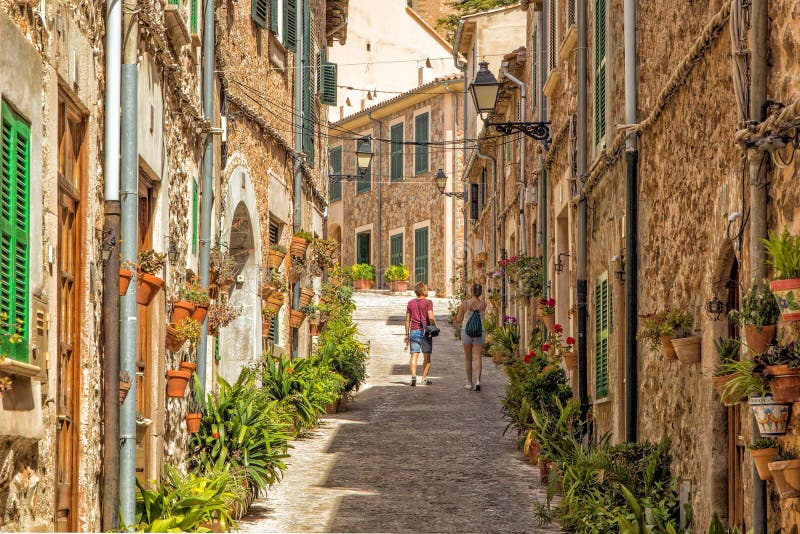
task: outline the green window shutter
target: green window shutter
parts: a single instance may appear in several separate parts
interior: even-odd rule
[[[251,16],[254,23],[261,28],[267,28],[267,20],[269,11],[268,0],[251,0]]]
[[[538,101],[538,46],[537,29],[534,28],[532,36],[532,60],[531,64],[532,68],[532,79],[531,86],[533,91],[532,106],[532,111],[536,113]]]
[[[191,32],[194,34],[198,34],[198,0],[190,0],[190,22]]]
[[[307,157],[307,163],[314,167],[314,140],[316,117],[316,108],[314,100],[314,85],[316,82],[312,67],[312,61],[314,57],[311,38],[312,18],[311,18],[309,2],[306,0],[303,1],[303,68],[302,74],[303,86],[303,111],[304,115],[303,126],[303,150]]]
[[[296,0],[284,0],[284,16],[283,21],[284,25],[283,42],[285,48],[295,53],[297,49],[298,31],[298,17]]]
[[[356,249],[357,256],[356,263],[361,264],[370,264],[370,236],[369,232],[364,232],[357,234],[357,251]]]
[[[611,303],[608,281],[606,277],[597,281],[595,286],[595,377],[596,399],[606,398],[609,394],[608,362],[609,354],[609,336],[611,312],[610,313]]]
[[[0,326],[0,354],[19,361],[28,362],[28,317],[29,249],[29,159],[30,127],[3,102],[0,138],[1,165],[0,174],[0,311],[9,315]],[[12,344],[12,336],[18,333],[21,338]]]
[[[556,68],[556,59],[557,55],[556,53],[557,39],[556,8],[556,4],[555,0],[550,0],[548,18],[549,26],[548,30],[549,36],[549,51],[549,67],[551,70]]]
[[[277,34],[279,29],[278,26],[278,18],[279,0],[269,0],[270,6],[270,31],[275,34]]]
[[[170,5],[174,5],[179,6],[180,4],[180,0],[169,0],[168,4]]]
[[[338,91],[337,87],[338,81],[338,67],[336,63],[323,62],[320,69],[320,100],[322,104],[333,106],[337,104]]]
[[[390,265],[403,265],[403,233],[391,235],[390,242]]]
[[[391,181],[402,181],[403,179],[404,156],[403,149],[404,127],[403,123],[399,123],[391,127],[391,159],[390,163]]]
[[[329,160],[330,170],[330,174],[342,175],[342,149],[340,146],[330,150]],[[329,201],[333,202],[341,200],[342,194],[342,186],[340,178],[329,178]]]
[[[594,116],[595,146],[600,145],[605,138],[606,130],[606,67],[605,63],[606,57],[606,5],[605,0],[595,0],[595,27],[594,31],[595,61],[595,80]]]
[[[198,235],[199,195],[198,184],[196,180],[193,180],[192,185],[192,253],[197,256],[198,250]]]
[[[425,113],[418,115],[415,119],[415,151],[415,174],[428,172],[429,168],[428,155],[429,157],[429,147],[427,143],[429,142],[429,113]]]
[[[414,279],[415,283],[420,282],[428,283],[428,227],[415,229],[414,244],[415,255],[414,262]]]

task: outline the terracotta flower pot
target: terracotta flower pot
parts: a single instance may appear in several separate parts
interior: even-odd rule
[[[389,282],[390,291],[395,292],[404,292],[408,290],[409,284],[408,279],[403,281],[395,281]]]
[[[544,461],[539,462],[540,475],[540,479],[542,484],[549,484],[549,476],[552,466],[550,462]]]
[[[179,369],[188,371],[192,373],[196,370],[197,366],[196,362],[182,361],[180,362],[179,363]]]
[[[326,414],[334,414],[337,412],[338,404],[338,400],[335,401],[326,405]]]
[[[282,265],[286,254],[282,252],[274,250],[270,250],[268,257],[268,267],[272,269],[279,269]]]
[[[266,283],[262,285],[261,292],[261,297],[264,299],[268,298],[269,296],[277,290],[277,285],[270,283]]]
[[[771,365],[765,366],[764,371],[765,376],[784,376],[795,375],[800,374],[800,369],[793,369],[787,364],[782,364],[778,365]]]
[[[119,388],[119,399],[120,405],[124,401],[131,387],[131,383],[129,382],[122,382],[121,380]]]
[[[540,453],[539,447],[537,443],[534,442],[529,445],[527,457],[530,464],[535,465],[539,464],[539,451]]]
[[[771,472],[779,494],[782,499],[789,498],[795,498],[800,496],[800,459],[771,462],[768,465]]]
[[[743,400],[742,398],[736,399],[728,399],[724,398],[724,389],[727,383],[739,374],[737,373],[730,373],[730,374],[719,376],[712,376],[712,383],[714,386],[722,401],[725,406],[732,406],[737,404]]]
[[[769,480],[773,480],[773,475],[769,468],[769,464],[774,459],[778,452],[778,447],[773,448],[757,449],[750,451],[758,472],[760,479],[765,481]]]
[[[219,287],[215,284],[210,284],[208,288],[209,294],[209,298],[215,300],[218,298],[219,292]]]
[[[753,325],[745,325],[744,328],[746,344],[753,355],[763,354],[775,337],[776,331],[776,326],[774,325],[762,327],[761,329]]]
[[[306,250],[308,246],[308,240],[301,237],[293,236],[291,241],[290,252],[292,256],[299,257],[301,258],[305,256]]]
[[[661,338],[662,354],[666,359],[677,359],[677,355],[670,336],[662,335],[659,337]]]
[[[781,316],[784,321],[795,321],[800,320],[800,278],[791,279],[777,280],[770,283],[770,288],[776,300],[781,311]]]
[[[306,314],[299,310],[292,309],[290,312],[290,316],[289,321],[290,327],[295,328],[299,328],[302,324],[306,317]]]
[[[167,349],[173,352],[180,350],[184,344],[186,340],[182,340],[178,339],[177,334],[177,330],[173,324],[169,324],[167,328],[165,343]]]
[[[577,354],[575,351],[573,351],[562,353],[562,357],[565,363],[566,367],[568,371],[572,371],[576,370],[578,365]]]
[[[319,336],[321,332],[322,328],[322,327],[321,323],[317,322],[310,322],[309,325],[310,329],[309,331],[310,335],[315,336]]]
[[[193,319],[202,325],[205,320],[208,310],[209,304],[197,304],[195,308],[191,315]]]
[[[753,414],[758,424],[761,435],[766,436],[784,435],[786,432],[787,423],[789,419],[791,405],[784,403],[779,403],[770,395],[765,397],[750,397],[749,404],[753,411]]]
[[[167,396],[169,397],[176,398],[183,397],[190,378],[191,378],[191,372],[187,370],[168,370],[166,374],[167,380]]]
[[[277,313],[283,305],[285,300],[285,296],[281,293],[276,292],[270,295],[269,295],[264,305],[265,310],[271,313]]]
[[[370,289],[371,285],[371,281],[370,280],[362,279],[358,279],[354,280],[354,289],[359,290],[366,290]]]
[[[137,276],[137,301],[139,305],[149,306],[153,299],[165,284],[165,280],[149,274],[139,273]]]
[[[187,413],[186,418],[187,432],[191,434],[199,432],[200,427],[200,423],[202,418],[202,413]]]
[[[549,314],[545,315],[537,312],[537,314],[544,324],[548,332],[553,332],[554,327],[555,323],[555,318],[553,314]]]
[[[770,385],[775,401],[778,402],[790,403],[800,401],[800,375],[796,374],[777,376],[771,381]]]
[[[700,362],[701,356],[701,351],[700,336],[690,336],[692,337],[680,338],[672,338],[671,341],[678,360],[685,364],[692,364]]]
[[[306,288],[302,288],[300,291],[299,300],[299,304],[301,307],[310,305],[312,300],[315,296],[315,292],[311,289]]]
[[[126,293],[133,275],[133,270],[128,270],[122,269],[118,272],[120,272],[120,282],[119,295],[123,297]]]
[[[195,310],[195,305],[189,301],[185,300],[178,300],[173,305],[173,310],[170,319],[170,323],[178,324],[184,319],[191,316]]]

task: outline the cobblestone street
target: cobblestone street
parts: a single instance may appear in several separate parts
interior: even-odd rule
[[[249,516],[237,525],[244,532],[558,532],[557,528],[536,528],[533,511],[535,501],[544,501],[544,489],[539,482],[538,469],[525,462],[511,435],[503,435],[505,424],[500,415],[500,400],[505,380],[504,372],[485,357],[481,393],[464,389],[463,351],[447,322],[447,300],[434,298],[434,308],[443,333],[435,340],[429,386],[409,387],[408,353],[403,351],[403,323],[406,298],[358,293],[356,316],[362,338],[372,343],[368,381],[345,411],[325,418],[323,424],[307,436],[295,441],[284,480],[274,487],[267,498],[256,502]]]

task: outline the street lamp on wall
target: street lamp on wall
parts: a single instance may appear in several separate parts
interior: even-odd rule
[[[451,197],[455,197],[460,199],[464,198],[464,192],[446,192],[445,190],[448,178],[444,173],[442,169],[440,168],[437,173],[435,180],[436,185],[440,193],[445,196]]]
[[[725,312],[725,303],[719,299],[715,291],[713,298],[705,304],[705,310],[709,318],[717,322]]]
[[[571,255],[568,253],[562,253],[564,252],[557,254],[557,258],[554,264],[554,268],[555,272],[559,273],[563,271],[564,266],[564,262],[562,260],[562,256],[566,256],[568,257]]]
[[[363,178],[366,172],[369,168],[371,164],[373,156],[373,152],[371,146],[371,137],[365,136],[357,141],[356,150],[356,156],[357,174],[337,174],[329,173],[329,179],[336,181],[354,181]]]

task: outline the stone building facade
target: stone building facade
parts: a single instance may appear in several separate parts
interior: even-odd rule
[[[342,264],[368,263],[376,267],[376,286],[384,288],[383,273],[392,264],[403,264],[409,269],[412,284],[421,281],[440,296],[453,294],[452,279],[461,268],[463,257],[459,252],[463,234],[460,200],[440,194],[434,182],[439,169],[447,176],[445,191],[453,192],[461,166],[460,140],[464,138],[458,120],[463,104],[463,77],[450,76],[427,84],[331,125],[331,192],[328,216],[328,235],[340,241]],[[364,177],[354,181],[345,181],[335,175],[357,175],[355,146],[362,136],[371,138],[373,157],[371,167]]]

